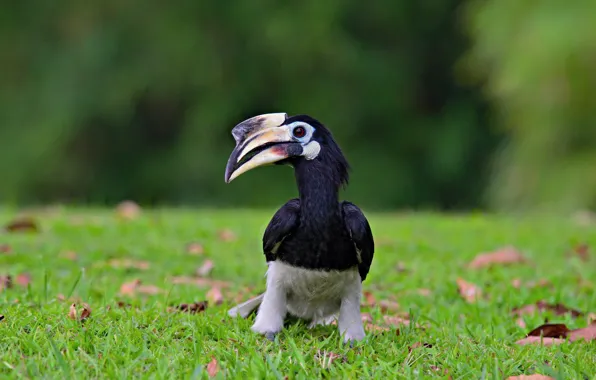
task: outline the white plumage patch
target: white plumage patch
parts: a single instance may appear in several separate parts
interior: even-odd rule
[[[312,160],[315,159],[318,155],[321,149],[320,144],[316,141],[311,141],[311,142],[303,146],[303,151],[302,155],[308,160]]]

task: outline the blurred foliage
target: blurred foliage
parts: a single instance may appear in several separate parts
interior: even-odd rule
[[[596,109],[596,2],[592,0],[580,0],[568,3],[557,1],[527,2],[512,0],[474,0],[468,9],[469,33],[473,38],[473,48],[461,67],[466,71],[472,68],[472,73],[486,82],[487,93],[494,99],[500,124],[505,125],[508,141],[495,162],[495,175],[488,193],[490,204],[503,209],[557,208],[565,211],[596,206],[596,119],[593,114]]]
[[[223,179],[225,164],[234,143],[229,131],[237,123],[256,114],[270,112],[307,113],[321,120],[332,130],[353,167],[352,182],[345,196],[370,208],[419,207],[462,208],[480,206],[490,158],[501,137],[493,131],[482,95],[476,89],[456,83],[453,67],[469,45],[459,25],[459,1],[289,1],[283,3],[265,0],[224,2],[175,0],[171,3],[106,0],[98,3],[63,0],[55,2],[9,2],[2,7],[0,30],[2,86],[0,90],[0,168],[3,177],[0,192],[3,200],[21,202],[115,202],[128,197],[144,203],[275,206],[296,194],[292,170],[276,167],[256,170],[225,186]],[[478,33],[478,54],[485,60],[501,59],[510,37],[499,35],[502,41],[488,41],[490,29]],[[541,95],[553,103],[558,100],[530,89],[527,83],[515,93],[515,99]],[[477,17],[496,26],[502,18],[491,16],[490,3]],[[530,77],[523,81],[540,80],[538,71],[530,70]],[[546,60],[546,56],[528,57],[524,67],[536,60]],[[522,117],[542,117],[532,108]],[[575,65],[587,64],[578,56]]]

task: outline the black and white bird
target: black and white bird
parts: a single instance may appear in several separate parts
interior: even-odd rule
[[[373,260],[374,242],[370,226],[362,211],[352,203],[339,200],[339,189],[348,183],[349,164],[327,128],[322,123],[307,115],[289,116],[285,113],[273,113],[253,117],[235,126],[231,132],[237,143],[227,163],[225,178],[227,183],[253,168],[273,164],[284,164],[294,167],[299,197],[290,200],[276,212],[264,232],[263,249],[268,266],[265,292],[229,310],[228,315],[246,317],[258,308],[252,330],[272,340],[282,330],[285,318],[288,314],[311,322],[310,326],[331,324],[335,319],[345,342],[359,341],[365,337],[360,311],[362,283],[366,278]]]

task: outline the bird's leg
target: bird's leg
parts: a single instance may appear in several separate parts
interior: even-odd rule
[[[271,262],[267,274],[267,285],[262,302],[257,313],[256,319],[251,329],[255,332],[266,336],[268,340],[273,340],[276,334],[282,330],[284,319],[287,313],[286,298],[286,292],[283,283],[275,269],[275,262]]]
[[[340,334],[344,336],[344,342],[360,341],[365,338],[365,333],[360,312],[360,304],[362,288],[361,282],[359,278],[355,279],[346,289],[341,302],[338,324]]]

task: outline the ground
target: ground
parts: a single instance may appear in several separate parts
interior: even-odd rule
[[[581,341],[552,346],[520,346],[515,343],[547,319],[574,328],[585,327],[596,308],[596,254],[584,262],[576,251],[583,244],[596,248],[596,225],[567,218],[489,216],[481,214],[443,216],[434,214],[368,214],[377,247],[371,271],[364,285],[367,295],[363,311],[374,319],[366,340],[350,348],[343,345],[334,325],[308,330],[304,323],[292,322],[272,343],[250,332],[251,320],[228,318],[226,311],[234,302],[262,291],[266,266],[261,250],[261,235],[274,210],[253,211],[165,210],[144,211],[84,210],[54,208],[30,211],[39,228],[38,232],[17,231],[0,233],[0,276],[12,275],[12,287],[0,291],[0,377],[5,378],[134,378],[208,378],[210,373],[217,378],[447,378],[458,379],[485,378],[502,379],[512,375],[542,373],[556,378],[593,379],[596,373],[596,343]],[[529,261],[476,269],[466,267],[478,253],[515,246]],[[512,316],[511,309],[541,301],[560,304],[587,313],[579,316],[531,313],[520,318]],[[458,278],[476,285],[483,293],[475,302],[468,302],[458,291]],[[212,299],[203,312],[185,313],[175,310],[177,305]],[[2,210],[0,220],[5,224],[16,218],[14,210]],[[80,322],[84,302],[92,314]],[[224,304],[214,305],[220,288]],[[68,316],[74,301],[77,314]],[[214,264],[210,272],[206,259]],[[384,314],[401,317],[385,319]]]

